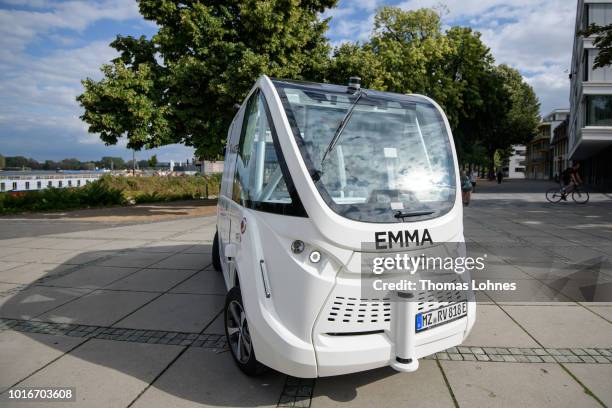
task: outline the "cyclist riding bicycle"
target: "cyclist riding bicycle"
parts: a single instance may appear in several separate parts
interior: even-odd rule
[[[582,184],[582,180],[578,171],[580,167],[580,163],[576,162],[570,167],[563,171],[562,176],[563,185],[562,190],[562,200],[567,201],[567,195],[579,185]]]

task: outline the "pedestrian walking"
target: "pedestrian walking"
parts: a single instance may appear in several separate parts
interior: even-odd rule
[[[477,184],[478,172],[475,170],[473,170],[470,175],[470,181],[472,185],[472,193],[475,193],[476,186]]]
[[[464,170],[461,170],[460,174],[460,178],[462,194],[462,200],[464,205],[467,206],[469,205],[471,197],[472,185],[470,179],[466,174]]]
[[[497,173],[497,183],[500,184],[501,184],[501,183],[503,179],[503,173],[501,169],[499,169]]]

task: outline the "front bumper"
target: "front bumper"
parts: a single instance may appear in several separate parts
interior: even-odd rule
[[[353,278],[345,282],[339,280],[321,311],[312,331],[312,342],[304,341],[295,336],[264,307],[260,307],[262,322],[250,327],[258,327],[253,335],[258,359],[263,363],[279,371],[293,376],[309,378],[347,374],[386,366],[390,366],[399,371],[408,372],[417,370],[419,359],[461,344],[469,333],[475,321],[476,304],[473,298],[464,299],[452,298],[446,293],[424,293],[410,303],[381,300],[366,300],[358,298],[359,290]],[[468,300],[468,314],[464,317],[421,332],[416,333],[414,325],[416,312],[436,308],[444,304]],[[448,302],[436,302],[437,297],[443,297]]]

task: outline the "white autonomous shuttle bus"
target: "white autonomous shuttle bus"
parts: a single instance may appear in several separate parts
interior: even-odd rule
[[[265,75],[258,79],[233,120],[229,130],[218,209],[217,230],[213,245],[213,264],[222,273],[228,290],[224,314],[226,335],[232,355],[243,372],[252,376],[266,366],[293,376],[307,378],[344,374],[390,365],[400,371],[416,371],[419,358],[462,343],[475,322],[475,303],[451,293],[436,297],[421,291],[408,308],[381,298],[364,298],[361,285],[361,257],[365,243],[387,243],[387,237],[406,237],[406,244],[417,244],[424,238],[431,242],[464,242],[461,199],[457,160],[449,124],[439,105],[427,97],[360,89],[359,79],[354,77],[347,86],[270,79]],[[443,319],[423,330],[427,312],[459,302],[463,304],[447,322]]]

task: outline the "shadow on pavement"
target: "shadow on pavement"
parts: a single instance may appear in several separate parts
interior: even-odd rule
[[[240,406],[277,405],[286,376],[273,371],[259,378],[248,378],[237,369],[226,347],[220,314],[224,300],[224,287],[222,275],[210,267],[211,245],[184,245],[180,246],[159,246],[117,251],[99,251],[85,252],[52,269],[30,284],[0,291],[0,316],[4,325],[31,340],[12,345],[14,367],[4,367],[2,393],[17,382],[22,386],[50,385],[76,387],[77,393],[92,403],[99,403],[109,396],[99,395],[101,389],[108,393],[125,393],[133,387],[139,391],[155,380],[135,406],[152,406],[147,402],[148,395],[155,396],[156,404],[170,397],[215,406]],[[61,356],[66,351],[70,352],[58,360],[39,358],[27,372],[20,372],[23,361],[36,357],[38,353]],[[122,403],[124,407],[138,395],[137,391]],[[174,399],[159,406],[174,406]],[[66,342],[75,341],[75,347],[67,346]]]

